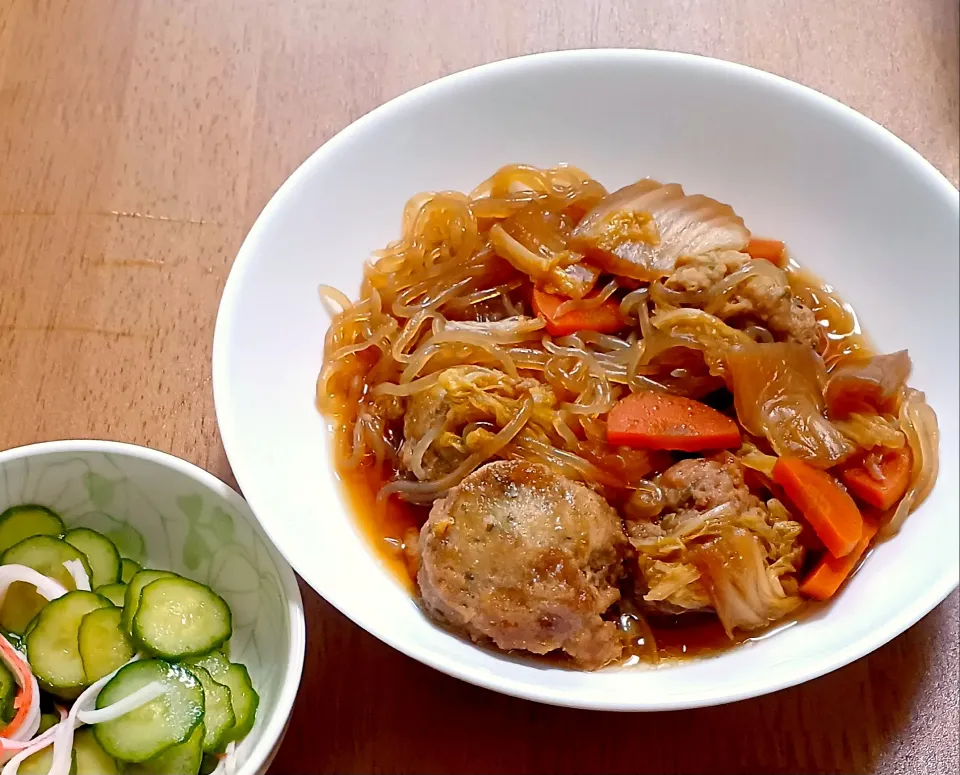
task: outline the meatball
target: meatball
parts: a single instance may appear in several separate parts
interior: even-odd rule
[[[688,525],[697,524],[701,515],[720,506],[729,505],[739,513],[763,507],[760,500],[750,492],[744,481],[741,464],[731,453],[721,453],[713,458],[692,458],[679,461],[660,475],[656,481],[663,494],[664,511],[656,521],[633,521],[627,524],[631,540],[638,552],[636,581],[644,609],[652,613],[676,614],[697,610],[709,610],[712,604],[699,569],[686,558],[686,552],[661,554],[649,548],[660,542],[686,535]]]
[[[619,516],[599,494],[540,465],[521,461],[494,461],[483,466],[434,504],[420,535],[421,560],[418,581],[425,610],[437,619],[468,634],[474,641],[492,640],[499,648],[545,654],[562,648],[581,668],[593,669],[618,659],[622,649],[616,625],[600,617],[620,596],[616,585],[622,573],[622,552],[628,546]]]
[[[728,275],[748,264],[751,260],[749,255],[736,251],[727,250],[695,256],[682,256],[678,259],[673,272],[664,279],[664,286],[672,290],[691,293],[703,293],[721,281]]]
[[[693,458],[680,461],[665,471],[659,478],[658,482],[664,493],[665,508],[669,511],[692,509],[703,511],[728,503],[740,506],[754,505],[759,502],[749,491],[744,482],[742,466],[734,456],[728,453],[722,453],[711,459]]]
[[[794,295],[783,279],[764,274],[748,277],[739,285],[731,297],[716,313],[721,319],[730,322],[755,322],[767,328],[778,341],[796,342],[819,351],[822,347],[822,332],[813,311]],[[694,256],[683,256],[678,260],[674,269],[662,282],[670,290],[699,294],[704,293],[751,262],[750,256],[741,252],[726,250]]]
[[[726,319],[733,318],[755,319],[768,328],[778,341],[796,342],[819,352],[822,348],[823,338],[822,331],[816,320],[815,313],[794,295],[789,288],[767,277],[759,276],[748,279],[720,312],[720,316]]]

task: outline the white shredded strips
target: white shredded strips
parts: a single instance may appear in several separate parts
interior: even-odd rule
[[[17,775],[19,765],[27,758],[34,753],[48,746],[58,732],[66,716],[66,712],[61,712],[61,722],[53,726],[27,744],[24,744],[20,751],[14,756],[9,761],[0,773],[0,775]]]
[[[61,597],[67,593],[67,589],[57,582],[41,574],[34,569],[23,565],[14,564],[0,566],[0,604],[3,601],[11,585],[16,582],[22,582],[34,586],[39,594],[49,601]]]
[[[210,775],[235,775],[236,769],[236,742],[231,742],[226,746],[224,754],[220,759],[216,768],[212,771]]]
[[[74,580],[77,590],[87,591],[91,591],[91,587],[90,580],[82,563],[80,560],[68,560],[63,563],[64,566]]]
[[[102,689],[124,665],[88,687],[76,700],[66,718],[36,739],[30,747],[25,749],[12,758],[0,771],[0,775],[18,775],[19,765],[28,757],[53,743],[54,749],[53,760],[47,775],[69,775],[72,759],[73,740],[75,728],[83,723],[79,718],[81,711],[90,709]],[[125,708],[127,713],[150,700],[142,700],[136,706]],[[126,665],[138,660],[140,656],[135,656]],[[101,710],[106,711],[112,710],[112,706]],[[130,698],[125,698],[122,703]]]
[[[164,685],[157,680],[142,687],[128,696],[105,708],[94,710],[81,710],[76,716],[81,723],[91,725],[111,721],[136,709],[159,697],[167,691]]]

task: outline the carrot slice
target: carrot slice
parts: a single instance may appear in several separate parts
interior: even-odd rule
[[[831,475],[796,458],[780,457],[773,469],[774,482],[782,487],[787,496],[799,509],[833,557],[844,557],[852,552],[863,535],[863,518],[854,500],[836,481]]]
[[[620,312],[618,300],[611,298],[596,306],[568,311],[561,315],[557,314],[558,307],[569,299],[534,288],[532,296],[533,308],[536,314],[545,320],[548,333],[554,336],[563,336],[583,331],[591,331],[601,333],[614,333],[624,328],[626,323]]]
[[[609,413],[607,421],[607,440],[610,444],[646,449],[675,450],[693,452],[711,449],[733,448],[740,446],[740,431],[735,421],[703,403],[682,396],[666,393],[649,391],[628,395],[617,403]]]
[[[764,259],[769,261],[777,266],[782,268],[786,262],[785,245],[782,241],[770,239],[752,237],[748,242],[745,252],[755,259]]]
[[[865,503],[883,511],[888,510],[900,500],[909,486],[912,469],[912,453],[908,444],[898,449],[876,449],[869,452],[863,462],[842,467],[838,472],[840,479],[855,496]],[[881,478],[875,478],[872,471],[878,472]]]
[[[850,553],[838,559],[827,552],[817,565],[801,583],[799,589],[802,594],[818,600],[825,600],[833,596],[857,565],[879,528],[879,521],[874,519],[864,519],[861,539]]]

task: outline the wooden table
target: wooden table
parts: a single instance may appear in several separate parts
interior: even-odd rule
[[[233,482],[216,427],[210,381],[211,340],[220,292],[241,239],[272,192],[309,153],[349,122],[388,98],[438,76],[486,61],[546,49],[594,46],[656,47],[697,52],[755,65],[818,88],[872,117],[914,146],[956,184],[958,177],[958,6],[956,0],[739,0],[735,2],[596,0],[462,0],[0,0],[0,448],[55,438],[101,437],[149,445],[186,458]],[[654,715],[608,715],[540,707],[467,686],[413,662],[372,639],[304,588],[309,640],[304,680],[290,731],[272,773],[366,772],[953,773],[958,771],[958,598],[956,593],[914,628],[868,658],[808,685],[727,707]]]

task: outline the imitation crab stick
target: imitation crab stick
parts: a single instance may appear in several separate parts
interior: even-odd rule
[[[854,500],[836,481],[831,475],[798,459],[780,456],[773,469],[774,482],[782,487],[787,496],[796,506],[832,556],[839,558],[849,555],[863,538],[864,520]]]
[[[861,539],[850,553],[839,558],[827,553],[803,581],[798,589],[806,596],[819,600],[826,600],[834,595],[859,562],[879,528],[879,521],[872,519],[864,519]]]
[[[703,403],[678,395],[652,391],[629,394],[617,403],[609,413],[607,421],[607,440],[610,444],[647,449],[674,450],[692,452],[713,449],[735,448],[740,445],[740,431],[735,421]]]
[[[15,712],[13,719],[0,732],[0,749],[16,749],[20,746],[8,746],[8,743],[15,743],[24,738],[30,738],[35,734],[39,724],[39,687],[29,666],[22,656],[10,643],[6,638],[0,635],[0,657],[12,670],[20,687],[14,702]]]

